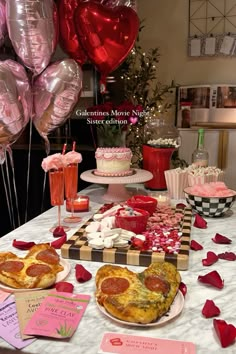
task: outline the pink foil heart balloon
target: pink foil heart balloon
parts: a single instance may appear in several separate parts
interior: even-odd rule
[[[4,162],[5,155],[3,150],[9,145],[15,142],[22,132],[29,121],[31,109],[32,99],[30,86],[27,75],[23,66],[18,63],[11,60],[0,61],[0,134],[0,146],[1,150],[0,163]]]
[[[35,74],[40,74],[48,65],[56,47],[58,36],[58,23],[55,4],[53,0],[6,0],[6,19],[9,36],[15,51],[26,67],[27,67]]]
[[[82,71],[79,65],[72,59],[65,59],[48,66],[43,73],[39,75],[34,84],[33,90],[34,96],[34,113],[33,122],[38,132],[45,140],[47,153],[49,153],[49,147],[48,134],[66,122],[73,110],[73,109],[77,102],[82,88]]]
[[[79,38],[82,45],[91,61],[98,69],[102,76],[102,81],[104,82],[107,75],[118,67],[128,55],[134,44],[139,30],[139,20],[137,14],[131,7],[121,6],[109,8],[95,2],[85,2],[79,4],[75,12],[74,19]]]

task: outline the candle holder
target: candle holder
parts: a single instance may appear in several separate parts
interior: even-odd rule
[[[151,191],[149,194],[149,196],[157,200],[157,207],[164,206],[169,206],[171,205],[171,201],[169,193],[166,191]]]
[[[66,210],[69,212],[73,211],[72,210],[72,208],[75,213],[78,212],[85,212],[89,211],[89,197],[84,195],[77,194],[76,198],[72,200],[71,199],[67,199],[66,202]]]

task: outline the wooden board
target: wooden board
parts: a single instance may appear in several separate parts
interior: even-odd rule
[[[88,246],[85,229],[93,220],[91,217],[61,248],[61,256],[64,258],[108,263],[143,266],[147,267],[153,262],[160,262],[167,261],[175,265],[179,271],[188,269],[189,258],[191,225],[192,213],[190,208],[185,208],[184,215],[180,229],[182,232],[181,243],[181,247],[178,254],[168,254],[164,252],[142,251],[136,250],[131,247],[125,248],[99,249],[93,249]],[[175,212],[181,212],[177,208]]]

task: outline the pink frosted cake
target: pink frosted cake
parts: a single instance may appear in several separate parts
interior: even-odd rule
[[[111,148],[97,148],[95,154],[97,169],[93,173],[100,176],[110,176],[114,177],[119,176],[127,176],[132,175],[133,171],[130,167],[131,163],[132,153],[130,149],[126,148],[113,147]]]

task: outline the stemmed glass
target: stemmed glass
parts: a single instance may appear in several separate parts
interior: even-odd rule
[[[69,230],[70,228],[61,224],[61,207],[64,203],[64,169],[62,168],[58,168],[60,169],[55,169],[49,170],[49,177],[50,197],[51,205],[54,206],[58,206],[58,224],[57,226],[50,229],[51,232],[57,232],[59,236],[59,234]]]
[[[65,188],[65,192],[66,200],[67,198],[70,202],[71,210],[71,215],[63,219],[64,222],[73,223],[80,222],[81,218],[77,216],[74,215],[74,201],[77,195],[78,181],[78,163],[69,163],[64,169]]]

